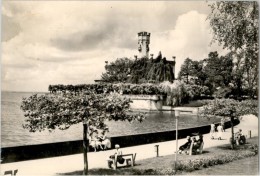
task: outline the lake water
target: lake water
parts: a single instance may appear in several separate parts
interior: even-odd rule
[[[22,110],[20,109],[20,105],[23,97],[29,97],[33,93],[11,92],[2,92],[1,97],[1,147],[5,147],[26,145],[48,143],[68,141],[75,140],[82,140],[82,131],[83,129],[82,124],[73,125],[68,129],[63,131],[58,129],[52,132],[47,131],[31,133],[27,130],[22,127],[25,118],[24,118]],[[151,112],[147,114],[147,117],[144,122],[133,122],[133,123],[117,121],[118,122],[110,121],[106,122],[109,127],[109,136],[117,136],[135,134],[154,132],[174,130],[175,128],[175,121],[174,112],[167,111],[169,112]],[[219,119],[211,119],[211,120],[200,118],[196,116],[185,115],[181,115],[179,119],[179,129],[186,128],[208,124],[215,122],[219,122]]]

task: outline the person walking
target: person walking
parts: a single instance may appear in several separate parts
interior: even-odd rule
[[[217,135],[219,141],[220,139],[221,141],[223,131],[223,127],[220,123],[220,125],[218,125],[217,129],[218,133],[218,137]]]
[[[221,121],[220,123],[223,129],[223,132],[225,132],[225,118],[223,117],[222,116]]]
[[[214,139],[215,129],[215,124],[213,122],[211,125],[210,133],[211,139]]]

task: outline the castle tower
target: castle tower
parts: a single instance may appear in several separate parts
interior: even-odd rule
[[[150,38],[150,33],[146,32],[139,32],[138,35],[138,44],[139,58],[146,57],[148,58],[149,54],[149,50]]]
[[[172,70],[174,75],[174,79],[176,79],[175,72],[175,68],[176,60],[176,56],[172,56],[173,60],[172,64],[174,64],[172,66],[173,70]]]

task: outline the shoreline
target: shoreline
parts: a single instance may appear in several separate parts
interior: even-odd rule
[[[49,133],[47,129],[41,132],[30,133],[29,130],[23,128],[22,125],[24,122],[24,115],[20,108],[20,102],[22,98],[31,93],[25,93],[25,94],[17,92],[18,93],[12,93],[2,96],[2,107],[3,111],[2,118],[2,144],[1,142],[3,148],[10,147],[33,145],[43,144],[47,143],[64,142],[78,140],[82,140],[82,132],[83,124],[78,124],[73,125],[67,130],[56,130],[51,133]],[[170,120],[174,117],[173,111],[164,111],[160,112],[156,111],[143,111],[148,113],[147,119],[152,116],[151,120],[152,121],[148,120],[143,123],[135,122],[132,124],[128,124],[128,122],[119,122],[120,127],[118,128],[117,122],[112,121],[107,123],[111,129],[109,136],[113,137],[116,136],[130,135],[131,133],[138,134],[147,133],[161,130],[159,131],[173,130],[174,119]],[[191,123],[188,125],[183,124],[189,127],[197,126],[201,124],[207,124],[207,122],[203,123]],[[190,118],[185,118],[184,118],[186,122]],[[165,121],[170,122],[165,124]],[[164,117],[160,120],[162,115]],[[182,126],[181,122],[179,126]],[[203,121],[208,121],[206,120],[200,120]],[[11,130],[14,128],[15,130]]]
[[[19,108],[16,103],[17,108],[13,110],[7,107],[10,107],[9,103],[5,103],[3,106],[8,113],[3,114],[2,121],[2,143],[1,147],[4,148],[44,144],[51,143],[67,142],[81,140],[82,138],[82,131],[83,125],[79,123],[80,124],[73,125],[67,130],[59,130],[57,129],[50,133],[46,130],[39,132],[31,133],[27,130],[22,127],[23,119],[23,115],[18,108]],[[135,122],[132,124],[122,121],[119,122],[120,127],[117,129],[117,122],[111,121],[106,122],[111,129],[108,137],[113,137],[129,135],[136,134],[141,134],[174,130],[175,119],[174,116],[174,111],[148,111],[144,111],[147,115],[145,122],[140,124]],[[196,124],[196,116],[188,114],[183,116],[183,121],[188,123],[180,123],[179,126],[180,129],[196,127],[197,126],[206,125],[212,123],[205,119],[200,119]],[[210,120],[213,122],[218,122],[218,118]],[[14,125],[12,121],[17,121]],[[13,133],[12,128],[16,129]],[[191,118],[192,122],[193,123],[189,122]],[[151,121],[149,120],[151,115]]]

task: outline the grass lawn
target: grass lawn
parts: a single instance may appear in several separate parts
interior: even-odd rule
[[[131,167],[123,168],[119,169],[115,171],[110,169],[96,168],[98,169],[90,169],[89,172],[90,175],[159,175],[155,170],[166,169],[173,169],[174,165],[175,155],[169,155],[167,156],[157,157],[136,161],[136,165],[132,168]],[[252,157],[233,161],[233,162],[223,164],[214,166],[212,166],[191,172],[178,171],[177,174],[186,175],[194,175],[192,174],[201,175],[231,175],[229,174],[236,175],[253,175],[258,173],[258,155]],[[178,156],[178,161],[186,161],[190,160],[210,158],[219,156],[230,155],[234,155],[244,149],[247,145],[243,145],[239,146],[236,150],[231,150],[229,145],[225,145],[221,146],[205,149],[202,154],[189,156],[190,155],[180,154]],[[255,138],[248,139],[246,143],[253,144],[258,144],[258,137],[253,137]],[[76,171],[72,173],[68,173],[65,175],[81,175],[83,171]]]

